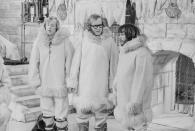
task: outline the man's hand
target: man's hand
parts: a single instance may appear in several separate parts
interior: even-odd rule
[[[77,94],[78,92],[76,88],[68,88],[68,93],[70,93]]]

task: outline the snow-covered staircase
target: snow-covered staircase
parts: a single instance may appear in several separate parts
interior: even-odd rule
[[[21,104],[29,108],[29,110],[28,112],[24,114],[25,120],[23,121],[28,122],[33,121],[37,119],[37,117],[41,114],[40,103],[40,98],[35,93],[35,88],[31,87],[28,83],[28,64],[24,65],[6,65],[6,68],[9,75],[11,79],[13,85],[10,90],[16,95],[18,96],[17,100],[16,101]],[[69,113],[75,113],[75,109],[71,106],[69,106]]]
[[[13,85],[10,90],[16,95],[19,97],[17,98],[16,102],[28,107],[29,109],[29,111],[28,112],[24,114],[25,122],[28,122],[36,120],[38,116],[41,112],[40,107],[40,98],[36,95],[35,94],[35,89],[29,86],[28,81],[28,64],[24,65],[6,65],[6,68],[9,75],[11,79]]]

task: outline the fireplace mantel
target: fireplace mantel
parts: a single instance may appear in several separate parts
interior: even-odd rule
[[[147,45],[148,43],[148,46],[152,51],[154,54],[160,51],[171,51],[176,53],[180,53],[192,59],[195,65],[195,39],[182,39],[178,38],[180,39],[172,38],[167,38],[165,39],[152,39],[148,40]]]

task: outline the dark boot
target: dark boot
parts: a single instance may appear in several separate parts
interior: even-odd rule
[[[98,128],[95,128],[95,131],[107,131],[107,123],[104,123],[102,127]]]
[[[78,124],[79,130],[80,131],[89,131],[89,123],[80,123]]]
[[[42,114],[40,115],[39,116],[34,127],[33,127],[32,131],[45,131],[45,126],[46,126],[44,121],[42,119],[43,115]]]

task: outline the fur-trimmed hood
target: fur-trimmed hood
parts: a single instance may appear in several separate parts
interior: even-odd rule
[[[52,41],[52,45],[58,45],[60,44],[66,39],[70,36],[70,34],[67,28],[64,27],[62,28],[56,32]],[[39,43],[43,43],[47,46],[49,46],[50,41],[48,36],[44,27],[43,26],[40,30],[39,34],[38,35],[37,40]]]
[[[132,40],[127,42],[125,45],[121,47],[121,52],[127,53],[135,50],[141,47],[146,46],[146,42],[147,38],[145,35],[141,35],[136,38]]]

